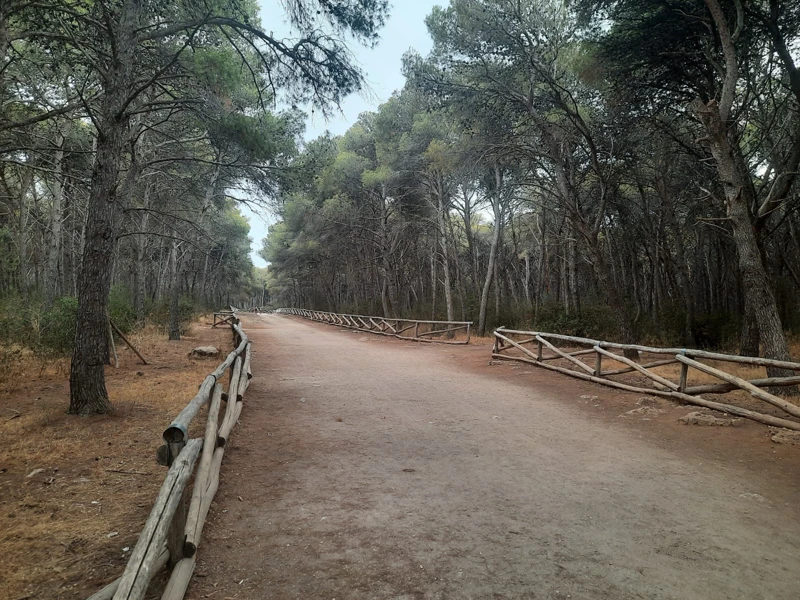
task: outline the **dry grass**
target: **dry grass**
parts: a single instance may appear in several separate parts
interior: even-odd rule
[[[146,330],[130,337],[151,364],[143,367],[128,349],[119,349],[121,368],[107,367],[107,383],[115,413],[101,417],[81,418],[65,414],[68,403],[68,384],[63,360],[50,365],[28,355],[18,361],[15,370],[7,367],[0,402],[0,500],[0,550],[4,568],[0,576],[0,598],[84,598],[121,574],[126,560],[151,507],[166,470],[154,462],[162,431],[195,393],[200,382],[217,364],[217,359],[197,360],[186,357],[191,348],[200,344],[215,344],[227,353],[231,342],[229,330],[196,325],[181,342],[168,342],[154,330]],[[202,414],[194,423],[192,435],[201,434],[204,421]]]
[[[50,377],[68,377],[69,360],[63,357],[53,358],[45,358],[35,354],[28,348],[15,344],[0,346],[0,385],[6,391],[14,391],[24,384],[26,380],[33,378]]]

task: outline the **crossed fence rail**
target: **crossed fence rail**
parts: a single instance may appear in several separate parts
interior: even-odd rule
[[[300,316],[315,321],[381,335],[390,336],[405,340],[453,344],[468,344],[470,340],[472,321],[443,321],[389,318],[349,314],[344,314],[296,308],[279,308],[276,313]],[[466,331],[466,339],[453,339],[457,332]]]
[[[498,328],[494,333],[493,358],[523,362],[578,378],[629,391],[641,392],[665,397],[747,418],[770,425],[800,430],[800,422],[703,398],[701,394],[723,394],[731,391],[742,390],[793,417],[800,419],[800,406],[762,389],[800,385],[800,363],[763,358],[732,355],[685,348],[663,348],[608,342],[558,334]],[[700,361],[701,359],[761,367],[773,367],[795,372],[792,376],[770,377],[747,380]],[[612,379],[612,377],[635,372],[651,380],[653,387],[647,388]],[[719,379],[720,383],[689,386],[689,376],[691,368]],[[671,364],[680,364],[680,373],[676,382],[652,370]],[[642,364],[615,352],[615,350],[635,351],[656,359]],[[617,362],[622,367],[607,370],[603,368],[603,360]],[[593,365],[583,361],[581,356],[594,357]],[[562,361],[563,367],[551,363],[555,361]]]

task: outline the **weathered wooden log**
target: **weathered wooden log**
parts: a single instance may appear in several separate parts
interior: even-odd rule
[[[221,468],[221,464],[225,450],[225,446],[220,446],[215,449],[209,470],[208,480],[202,494],[199,515],[197,525],[194,532],[193,543],[196,549],[199,545],[202,537],[202,533],[207,517],[212,502],[218,489]]]
[[[665,359],[663,360],[655,361],[641,365],[642,368],[648,369],[677,363],[678,361],[674,359]],[[632,367],[626,367],[624,368],[602,372],[601,376],[609,376],[629,373],[635,371],[636,369]]]
[[[800,363],[756,357],[750,357],[717,353],[694,349],[676,348],[662,348],[631,344],[622,344],[560,334],[515,330],[503,328],[496,329],[504,334],[510,334],[532,336],[538,335],[550,339],[560,340],[593,347],[597,345],[605,349],[635,350],[645,353],[673,355],[680,354],[691,357],[767,367],[785,368],[789,370],[800,371]]]
[[[147,365],[148,363],[140,353],[133,345],[124,335],[121,331],[111,319],[108,320],[112,328],[123,341],[138,357],[141,361],[143,365]]]
[[[238,397],[240,402],[249,386],[251,376],[249,372],[250,368],[250,345],[249,343],[245,352],[245,356],[240,375],[240,380],[238,390]]]
[[[114,339],[113,330],[111,326],[110,318],[107,313],[107,318],[109,326],[108,329],[108,337],[109,341],[112,351],[114,359],[114,367],[119,369],[119,360]]]
[[[539,357],[530,351],[509,338],[495,331],[494,334],[495,336],[505,342],[508,342],[512,347],[516,347],[525,354],[531,357],[532,360],[537,361],[539,360]],[[540,346],[542,341],[539,341]]]
[[[228,400],[225,415],[218,432],[218,445],[222,446],[225,444],[235,423],[236,405],[239,404],[241,399],[238,392],[241,374],[242,364],[242,359],[238,356],[235,360],[228,391]]]
[[[547,347],[553,352],[566,359],[585,371],[590,374],[594,374],[594,369],[576,358],[568,354],[563,352],[544,338],[537,336],[537,340]]]
[[[209,375],[213,376],[217,380],[224,376],[225,372],[229,369],[236,357],[240,356],[248,342],[246,336],[231,353],[230,352],[224,361]]]
[[[319,311],[311,311],[299,309],[277,309],[277,313],[298,315],[311,320],[336,326],[340,326],[381,335],[397,337],[399,339],[437,343],[462,344],[468,344],[470,340],[472,322],[462,321],[439,321],[396,319],[387,319],[383,317],[360,315],[331,313]],[[453,341],[425,339],[443,333],[449,334],[462,329],[467,330],[466,341]],[[444,329],[436,330],[420,333],[419,326],[428,324],[444,326]],[[414,337],[409,337],[401,335],[412,328],[414,329]]]
[[[184,528],[183,553],[185,557],[192,557],[196,551],[196,533],[200,516],[202,500],[206,488],[213,456],[217,443],[218,418],[221,402],[222,386],[218,383],[215,387],[209,411],[204,438],[203,448],[195,479],[190,503]]]
[[[251,362],[252,344],[248,342],[245,352],[245,358],[243,366],[243,373],[246,377],[248,381],[248,387],[249,385],[249,380],[253,377],[252,373]]]
[[[188,436],[188,429],[191,422],[199,411],[201,407],[209,401],[211,393],[216,382],[216,377],[212,374],[206,377],[202,383],[196,395],[179,414],[173,421],[163,434],[163,439],[167,444],[185,440]]]
[[[647,377],[674,391],[678,391],[678,385],[663,377],[654,373],[649,372],[647,369],[628,358],[614,354],[595,345],[594,350],[600,354],[626,365]]]
[[[89,600],[112,600],[115,593],[119,586],[121,578],[118,578],[91,596],[86,599]],[[165,567],[169,559],[169,551],[165,548],[163,548],[156,561],[153,567],[153,572],[156,573]]]
[[[565,353],[570,356],[574,357],[591,354],[594,354],[595,352],[593,348],[589,349]],[[544,356],[540,359],[543,361],[559,360],[564,357],[557,355],[555,356]]]
[[[179,501],[191,475],[202,444],[202,440],[194,439],[188,442],[169,470],[154,505],[136,544],[112,600],[141,600],[144,596],[153,574],[162,549],[166,541],[166,535]]]
[[[174,566],[169,580],[160,600],[183,600],[187,590],[196,565],[196,557],[185,557]]]
[[[433,330],[426,332],[420,334],[420,337],[424,337],[434,335],[445,333],[450,333],[458,331],[462,329],[466,329],[466,326],[458,326],[448,329]]]
[[[169,565],[172,566],[178,562],[183,558],[183,554],[185,523],[187,515],[186,495],[186,487],[182,491],[174,513],[167,531],[166,543],[170,556]],[[179,445],[186,446],[182,441]],[[178,456],[180,451],[174,455]]]
[[[535,360],[499,354],[494,354],[493,358],[521,362],[561,373],[566,375],[601,384],[606,386],[633,392],[650,394],[681,401],[691,404],[705,407],[743,417],[769,425],[800,431],[800,423],[781,418],[752,411],[731,405],[707,400],[703,398],[678,392],[643,388],[593,376],[580,372],[540,362]]]
[[[725,393],[741,388],[733,383],[723,383],[721,384],[706,384],[689,387],[685,389],[685,393],[694,394],[700,394],[704,393],[717,394]],[[792,386],[800,384],[800,376],[795,376],[791,377],[777,377],[756,379],[748,380],[749,383],[758,387],[771,387]]]
[[[760,389],[746,380],[681,355],[676,355],[676,359],[685,364],[696,369],[719,378],[748,392],[751,396],[764,401],[780,409],[793,416],[800,418],[800,407]]]
[[[416,323],[412,323],[408,325],[404,327],[403,327],[396,332],[396,337],[400,337],[402,333],[416,327]],[[402,338],[405,339],[411,339],[409,338]],[[416,338],[416,333],[415,336]]]

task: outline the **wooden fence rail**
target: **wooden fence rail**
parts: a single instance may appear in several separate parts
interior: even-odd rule
[[[397,319],[363,315],[343,314],[294,308],[280,308],[273,312],[280,314],[297,315],[315,321],[376,334],[395,337],[401,339],[415,341],[454,344],[468,344],[470,340],[472,322],[462,321],[442,321],[407,319]],[[451,339],[458,331],[465,331],[467,337],[463,340],[455,340]]]
[[[161,600],[181,600],[184,596],[196,563],[196,554],[205,520],[218,486],[221,463],[227,441],[241,413],[243,397],[251,378],[251,344],[234,309],[229,312],[215,314],[214,326],[218,326],[216,314],[224,315],[224,322],[230,325],[233,335],[234,349],[217,368],[204,379],[197,393],[163,433],[164,444],[157,453],[158,461],[170,467],[149,516],[121,577],[90,597],[89,600],[142,600],[153,576],[167,564],[172,566],[171,576]],[[191,422],[205,404],[209,406],[204,437],[189,440],[188,431]],[[188,483],[198,464],[190,499],[187,503]],[[221,381],[229,373],[226,393]],[[219,417],[224,402],[224,416]]]
[[[762,367],[777,367],[800,373],[800,363],[755,357],[748,357],[681,348],[664,348],[614,343],[552,333],[514,330],[499,328],[494,333],[493,358],[527,363],[543,368],[615,388],[661,396],[751,419],[766,424],[800,431],[800,422],[789,418],[775,416],[703,398],[699,394],[721,394],[736,390],[742,390],[791,417],[800,418],[800,407],[763,389],[767,387],[794,386],[800,384],[800,376],[772,377],[746,380],[699,361],[708,360]],[[725,383],[687,386],[690,369],[695,369],[719,379]],[[614,380],[609,377],[637,372],[651,381],[651,387],[647,388]],[[645,354],[667,357],[641,364],[613,351],[635,350]],[[681,368],[676,382],[651,370],[670,364],[679,364]],[[603,359],[621,364],[621,368],[603,370]],[[569,350],[557,347],[556,343],[564,344],[585,349]],[[577,357],[594,355],[593,365]],[[557,366],[549,362],[559,360],[566,361],[570,366]]]

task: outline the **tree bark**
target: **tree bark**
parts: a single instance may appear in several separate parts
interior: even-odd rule
[[[443,274],[443,279],[447,316],[447,320],[454,321],[454,313],[452,293],[452,287],[450,275],[448,237],[447,219],[448,205],[443,184],[440,177],[436,180],[436,187],[435,192],[436,196],[437,222],[439,230],[439,242],[441,254]],[[447,336],[452,338],[452,333]]]
[[[133,81],[133,70],[135,50],[135,33],[138,28],[139,0],[126,0],[122,5],[115,38],[117,52],[105,79],[105,94],[96,118],[98,123],[96,156],[93,168],[85,231],[85,240],[78,286],[78,307],[76,332],[70,371],[70,413],[84,415],[105,413],[112,409],[105,384],[104,363],[108,352],[108,340],[106,318],[111,281],[111,264],[115,245],[118,215],[117,192],[120,165],[128,138],[129,118],[125,111]]]
[[[139,228],[142,234],[136,236],[135,281],[134,306],[137,322],[143,324],[145,317],[145,300],[147,293],[145,267],[145,255],[148,242],[146,232],[148,231],[149,219],[149,201],[151,186],[147,183],[144,190],[143,209]]]
[[[33,186],[34,172],[32,168],[26,168],[32,165],[34,159],[30,156],[20,177],[19,210],[18,229],[16,237],[16,241],[18,253],[18,264],[17,268],[18,285],[24,297],[28,295],[28,230],[29,208],[28,194]]]
[[[486,327],[486,316],[489,294],[495,269],[497,254],[501,233],[503,212],[502,207],[502,172],[498,164],[494,164],[495,188],[492,200],[492,204],[494,220],[494,228],[485,280],[483,286],[479,311],[478,335],[485,335]]]
[[[180,341],[180,336],[179,299],[180,294],[180,290],[178,272],[178,241],[173,239],[170,257],[170,276],[171,280],[170,293],[169,328],[169,340],[174,341]]]
[[[60,133],[57,137],[57,148],[54,158],[54,180],[51,192],[52,200],[50,219],[50,241],[48,251],[46,275],[45,279],[46,291],[46,304],[51,306],[59,292],[60,277],[59,272],[59,261],[61,250],[61,228],[63,212],[62,208],[63,190],[62,174],[64,153],[63,149],[64,137]]]
[[[754,205],[755,193],[747,173],[743,172],[743,161],[737,159],[738,147],[728,137],[734,134],[721,116],[713,100],[707,105],[697,99],[693,104],[693,108],[706,129],[708,142],[725,192],[727,214],[733,228],[733,237],[737,250],[739,268],[746,307],[749,302],[758,323],[760,339],[763,346],[765,357],[780,360],[791,360],[775,298],[753,227],[750,207]],[[771,368],[767,370],[770,377],[790,376],[785,370]]]

